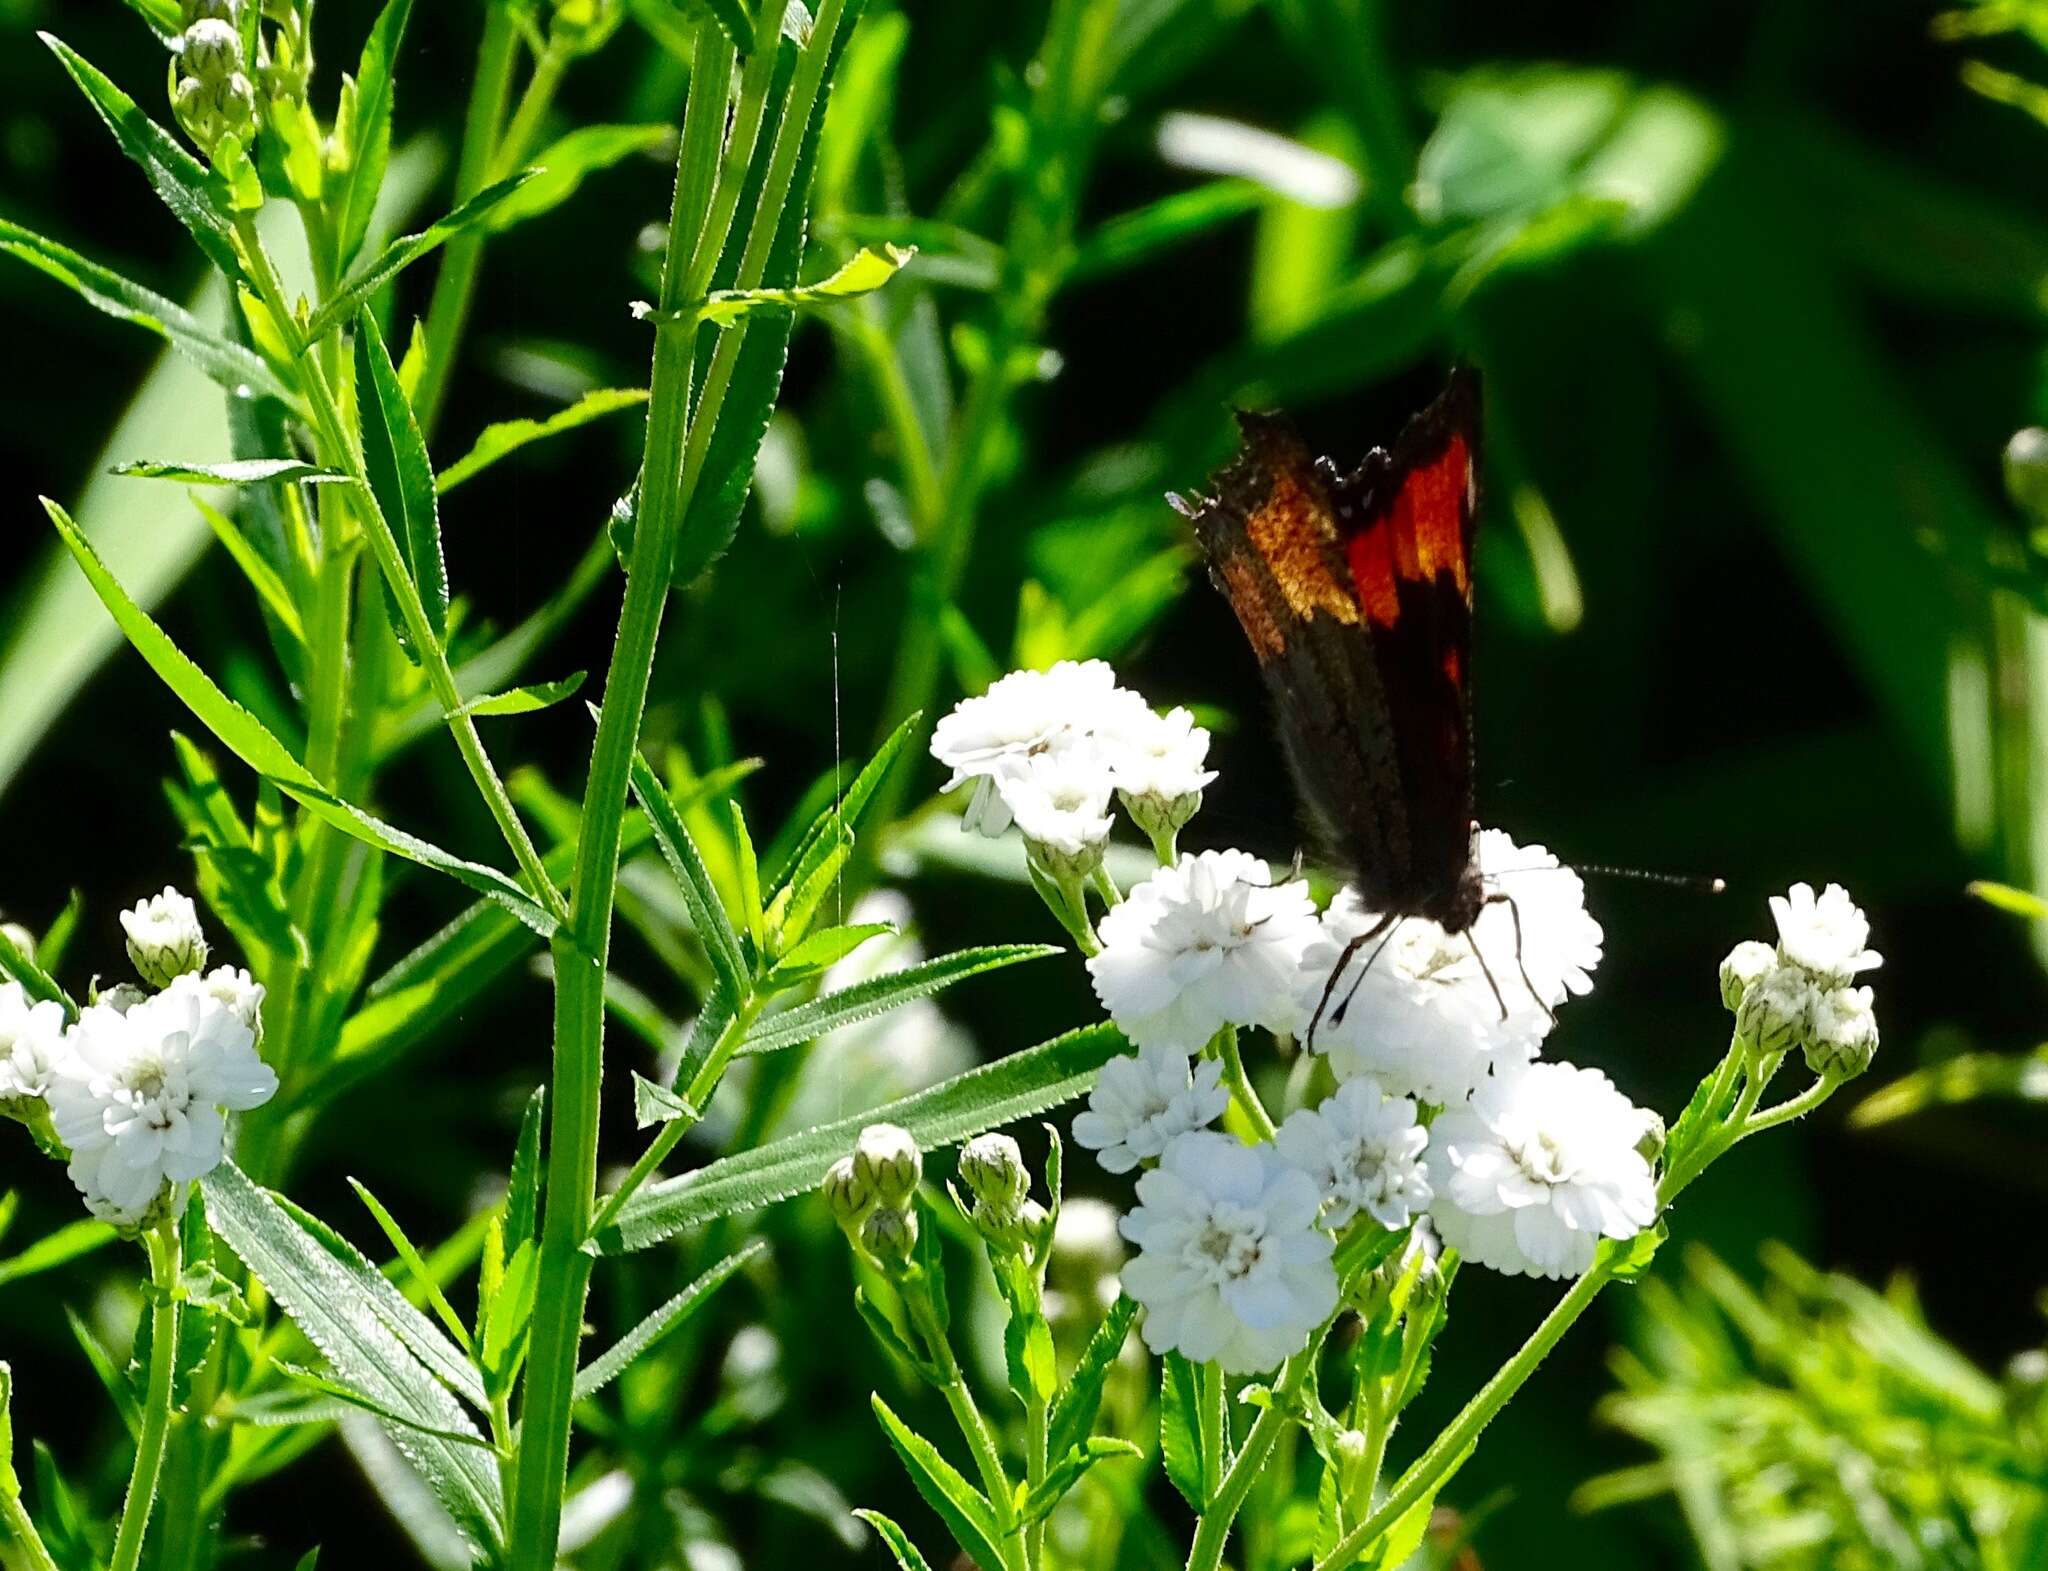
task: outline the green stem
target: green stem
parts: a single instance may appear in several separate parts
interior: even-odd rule
[[[60,1571],[28,1514],[17,1487],[0,1488],[0,1521],[13,1543],[22,1550],[30,1571]]]
[[[462,711],[462,698],[444,646],[431,632],[417,586],[405,566],[396,539],[375,500],[361,453],[350,436],[338,402],[315,357],[301,356],[299,366],[324,461],[350,476],[368,541],[418,653],[430,686],[442,708],[464,762],[538,902],[560,923],[569,914],[483,745],[472,716]],[[293,327],[285,290],[249,216],[237,219],[237,230],[256,291],[281,331],[291,335]]]
[[[1045,1481],[1049,1466],[1048,1443],[1048,1404],[1034,1394],[1027,1398],[1025,1405],[1026,1431],[1026,1473],[1027,1493],[1036,1491]],[[1042,1515],[1024,1530],[1024,1556],[1028,1571],[1037,1571],[1043,1559],[1046,1518]]]
[[[169,1429],[179,1333],[181,1246],[174,1216],[167,1218],[145,1237],[151,1268],[152,1297],[149,1364],[141,1423],[131,1475],[109,1571],[136,1571],[154,1504]]]
[[[1001,1548],[1010,1571],[1022,1571],[1018,1560],[1022,1547],[1016,1535],[1012,1485],[989,1430],[958,1363],[945,1329],[939,1322],[927,1288],[921,1283],[905,1282],[903,1301],[926,1346],[927,1355],[943,1376],[938,1385],[970,1449],[1003,1537]]]
[[[1241,1057],[1238,1029],[1234,1026],[1225,1028],[1218,1033],[1219,1055],[1223,1065],[1223,1081],[1229,1087],[1235,1100],[1263,1141],[1272,1141],[1276,1134],[1276,1127],[1251,1083]]]
[[[1292,1401],[1313,1368],[1329,1328],[1328,1323],[1312,1339],[1309,1346],[1287,1361],[1270,1400],[1263,1406],[1198,1522],[1187,1562],[1187,1571],[1217,1571],[1232,1527],[1270,1452],[1290,1422]]]
[[[486,184],[496,155],[498,132],[506,112],[518,37],[508,4],[492,3],[487,8],[467,113],[454,194],[457,205],[478,193]],[[481,259],[485,235],[474,227],[451,238],[444,250],[425,322],[426,359],[414,399],[415,415],[423,432],[431,434],[437,422],[453,367],[454,350],[465,325]]]
[[[1476,1442],[1482,1430],[1527,1381],[1545,1357],[1609,1281],[1612,1269],[1604,1260],[1597,1262],[1558,1302],[1515,1356],[1478,1391],[1456,1418],[1402,1475],[1378,1510],[1340,1540],[1331,1553],[1316,1563],[1315,1571],[1339,1571],[1353,1562],[1417,1503],[1432,1496]]]
[[[691,421],[692,332],[657,328],[641,500],[615,648],[607,678],[584,802],[570,927],[556,942],[555,1062],[545,1211],[509,1533],[508,1571],[549,1571],[556,1557],[577,1355],[591,1260],[584,1250],[594,1210],[603,1041],[603,992],[630,764],[644,710],[680,525],[701,470],[745,329],[744,321],[721,337]],[[718,147],[724,133],[732,57],[712,27],[701,30],[683,131],[660,307],[674,313],[691,297],[682,257],[694,248],[691,266],[711,247]],[[743,288],[757,285],[789,191],[803,128],[809,121],[844,0],[824,0],[792,84],[736,282]],[[734,126],[759,125],[771,74],[750,63]],[[769,0],[757,18],[756,55],[771,54],[786,4]]]
[[[1747,1117],[1734,1134],[1734,1143],[1762,1131],[1797,1119],[1814,1110],[1830,1097],[1842,1081],[1841,1076],[1830,1074],[1823,1076],[1804,1092],[1762,1113]]]

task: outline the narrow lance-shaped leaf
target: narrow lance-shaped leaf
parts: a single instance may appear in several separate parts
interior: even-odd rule
[[[568,677],[552,682],[530,684],[499,693],[485,695],[467,701],[459,706],[459,712],[478,717],[501,717],[535,712],[555,705],[574,695],[586,681],[586,672],[577,672]]]
[[[1128,1441],[1111,1437],[1090,1437],[1073,1450],[1055,1458],[1043,1482],[1029,1492],[1019,1510],[1019,1522],[1027,1526],[1046,1517],[1089,1470],[1101,1461],[1143,1456],[1140,1448]]]
[[[446,874],[495,900],[545,937],[557,925],[544,909],[513,880],[494,869],[467,862],[386,823],[330,794],[255,716],[227,696],[122,589],[63,507],[45,498],[44,508],[93,588],[133,646],[171,690],[218,739],[248,765],[320,817],[371,846]]]
[[[202,1182],[208,1216],[221,1239],[230,1246],[350,1387],[403,1421],[386,1424],[386,1433],[415,1466],[464,1531],[481,1547],[494,1545],[500,1535],[502,1497],[498,1471],[482,1448],[445,1439],[445,1432],[478,1435],[463,1409],[388,1330],[361,1288],[281,1206],[230,1163],[223,1163]]]
[[[900,1571],[930,1571],[929,1565],[901,1527],[885,1515],[872,1509],[861,1508],[855,1510],[854,1515],[869,1525],[883,1541],[895,1559]]]
[[[260,395],[291,403],[293,395],[259,355],[210,328],[181,305],[48,238],[0,218],[0,248],[68,287],[94,308],[114,318],[157,334],[229,393],[242,399]]]
[[[589,1399],[620,1375],[630,1364],[659,1344],[701,1306],[715,1290],[767,1249],[765,1241],[754,1240],[699,1276],[692,1283],[641,1320],[633,1329],[576,1374],[573,1397],[579,1402]]]
[[[922,1497],[942,1519],[960,1547],[978,1567],[999,1567],[1006,1564],[997,1546],[1003,1538],[990,1503],[925,1438],[908,1427],[877,1394],[871,1397],[872,1407],[888,1439]]]
[[[364,241],[380,193],[389,156],[394,99],[393,64],[414,0],[388,0],[366,39],[354,79],[353,110],[347,169],[335,204],[338,210],[342,263],[352,260]]]
[[[725,327],[756,311],[822,309],[847,302],[881,288],[915,256],[915,248],[886,245],[882,251],[863,248],[826,278],[810,285],[749,290],[721,290],[712,292],[699,307],[683,307],[681,315]],[[659,321],[663,313],[641,310],[635,314]]]
[[[636,752],[631,763],[631,787],[647,816],[658,846],[680,885],[692,923],[722,987],[734,1000],[743,997],[752,984],[750,972],[739,940],[709,872],[669,796],[649,765]]]
[[[492,209],[530,179],[535,171],[525,171],[488,187],[421,232],[393,240],[382,253],[348,277],[312,317],[304,333],[304,345],[313,344],[354,315],[370,297],[406,267],[435,250],[453,236],[481,221]]]
[[[133,461],[118,465],[110,472],[125,477],[160,479],[199,485],[237,485],[300,481],[311,483],[345,482],[349,477],[340,472],[294,459],[281,458],[231,459],[213,463],[188,463],[157,461]]]
[[[259,554],[239,525],[220,510],[196,495],[191,500],[263,603],[290,637],[301,644],[306,640],[298,608],[277,570]]]
[[[1120,1353],[1140,1307],[1128,1294],[1120,1294],[1092,1335],[1075,1368],[1054,1399],[1048,1421],[1048,1451],[1055,1456],[1064,1455],[1086,1439],[1094,1425],[1107,1375]]]
[[[437,643],[445,641],[449,598],[433,472],[423,437],[371,312],[366,307],[357,315],[355,340],[358,398],[362,404],[363,456],[377,506],[395,535],[423,607],[430,632]],[[410,642],[402,625],[397,628],[401,643]]]
[[[988,946],[961,951],[862,981],[763,1019],[748,1033],[739,1051],[745,1055],[771,1052],[810,1041],[832,1029],[868,1019],[937,992],[963,979],[1002,967],[1063,952],[1056,947],[1043,945]]]
[[[904,1127],[924,1147],[939,1147],[1044,1111],[1087,1092],[1103,1064],[1129,1046],[1113,1026],[1101,1025],[1064,1035],[867,1112],[792,1135],[719,1160],[693,1172],[645,1187],[633,1196],[591,1246],[604,1254],[645,1248],[697,1223],[761,1207],[816,1187],[833,1161],[851,1152],[862,1127],[883,1121]]]
[[[436,484],[443,495],[507,455],[531,443],[581,427],[615,411],[644,404],[649,396],[645,389],[597,389],[546,419],[520,419],[486,425],[469,452],[439,473]]]
[[[243,272],[235,244],[233,223],[216,194],[218,180],[169,133],[140,110],[133,100],[94,66],[52,34],[41,33],[42,41],[53,51],[119,142],[124,153],[143,170],[156,192],[209,259],[229,280],[240,280]]]
[[[854,835],[872,799],[917,727],[922,711],[907,716],[869,759],[836,802],[828,803],[810,824],[796,848],[777,873],[774,881],[784,892],[806,883],[837,842]]]
[[[669,124],[606,124],[582,126],[561,136],[529,161],[538,174],[517,196],[495,208],[486,226],[494,234],[549,211],[572,196],[589,174],[610,167],[637,153],[658,154],[670,149],[676,132]]]

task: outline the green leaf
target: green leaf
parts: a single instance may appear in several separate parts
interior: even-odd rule
[[[1048,1417],[1048,1452],[1061,1456],[1076,1447],[1090,1435],[1098,1412],[1106,1379],[1122,1349],[1138,1313],[1138,1303],[1126,1294],[1120,1294],[1091,1336],[1074,1370],[1056,1395]]]
[[[443,495],[507,455],[531,443],[580,427],[615,411],[647,403],[648,394],[645,389],[600,389],[587,393],[571,405],[542,420],[520,419],[486,425],[469,452],[439,473],[436,484]]]
[[[865,1508],[855,1509],[854,1515],[869,1525],[884,1542],[897,1562],[900,1571],[930,1571],[928,1564],[900,1526],[880,1512]]]
[[[78,1012],[77,1006],[59,984],[31,957],[23,953],[6,933],[0,933],[0,974],[12,978],[35,1000],[60,1003],[70,1017],[76,1018]]]
[[[132,99],[87,61],[50,33],[41,33],[41,40],[53,51],[119,142],[124,153],[143,170],[156,192],[209,259],[230,280],[240,280],[243,272],[235,244],[233,222],[219,198],[217,179],[170,134],[141,111]]]
[[[248,1180],[231,1162],[223,1162],[202,1183],[207,1212],[214,1228],[331,1365],[340,1379],[389,1415],[385,1433],[417,1469],[468,1539],[487,1552],[499,1541],[503,1507],[499,1475],[484,1446],[448,1439],[449,1434],[482,1439],[459,1403],[433,1378],[383,1322],[376,1299],[267,1193]]]
[[[633,1077],[636,1128],[644,1129],[686,1117],[693,1124],[702,1118],[701,1111],[675,1091],[634,1072]]]
[[[808,1042],[837,1027],[868,1019],[939,991],[969,977],[1009,965],[1063,953],[1058,947],[1045,945],[1007,945],[964,950],[862,981],[763,1019],[746,1036],[739,1051],[744,1054],[768,1053]]]
[[[449,594],[441,540],[434,475],[423,438],[372,314],[366,307],[357,316],[355,339],[356,380],[361,403],[364,461],[376,503],[393,532],[437,643],[445,643]],[[402,645],[410,643],[406,628],[394,617],[394,629]]]
[[[739,940],[713,880],[670,797],[643,758],[636,751],[631,762],[631,789],[645,812],[656,841],[680,887],[690,919],[723,990],[735,1000],[746,997],[752,986],[751,972]]]
[[[735,49],[743,55],[751,53],[754,47],[755,27],[744,0],[703,0],[703,8],[715,22]]]
[[[679,530],[672,574],[677,585],[688,585],[727,549],[736,529],[781,383],[794,321],[793,314],[780,313],[749,325],[743,321],[733,330],[745,332],[698,480]],[[801,137],[789,184],[759,281],[761,288],[786,289],[795,285],[800,274],[817,143],[837,63],[858,20],[863,0],[849,0],[823,65],[817,91],[803,125],[789,124],[786,101],[773,111],[774,137],[764,121],[754,164],[743,187],[740,212],[752,212],[777,145],[788,135]],[[714,280],[714,287],[731,287],[749,226],[737,224]]]
[[[1045,1111],[1088,1091],[1102,1065],[1129,1046],[1112,1026],[1100,1025],[1061,1036],[875,1109],[725,1157],[695,1171],[646,1186],[628,1200],[611,1226],[592,1242],[598,1253],[615,1254],[647,1247],[702,1221],[755,1209],[815,1188],[832,1162],[851,1151],[861,1129],[878,1121],[902,1125],[925,1149],[950,1145],[992,1128]]]
[[[942,1519],[960,1547],[978,1567],[1000,1567],[1006,1563],[997,1547],[1003,1537],[989,1501],[952,1467],[929,1441],[905,1425],[876,1393],[870,1402],[889,1442],[904,1465],[919,1493]]]
[[[732,1276],[766,1251],[766,1241],[755,1239],[708,1270],[642,1320],[616,1343],[576,1373],[573,1398],[578,1402],[588,1400],[674,1331]]]
[[[534,712],[553,706],[574,695],[584,684],[587,673],[577,672],[566,678],[551,682],[529,684],[500,693],[486,695],[466,701],[458,711],[477,717],[509,716]]]
[[[1105,221],[1077,246],[1073,266],[1076,279],[1109,273],[1146,262],[1159,253],[1272,203],[1271,195],[1251,180],[1225,179],[1177,192]]]
[[[504,1233],[516,1248],[518,1243],[538,1236],[539,1203],[542,1184],[540,1152],[543,1117],[546,1095],[545,1087],[537,1087],[525,1106],[517,1138],[504,1209]]]
[[[258,553],[238,524],[201,497],[195,496],[191,499],[218,539],[271,614],[290,637],[301,644],[305,641],[303,625],[296,605],[277,570]]]
[[[289,403],[295,397],[258,354],[211,329],[182,306],[56,242],[10,221],[0,218],[0,248],[68,287],[98,311],[158,335],[220,386],[236,397],[266,396]]]
[[[64,1313],[73,1337],[93,1372],[108,1395],[132,1442],[139,1434],[141,1415],[136,1393],[117,1362],[96,1333],[69,1305],[64,1305]]]
[[[1198,1415],[1200,1408],[1199,1379],[1193,1364],[1177,1353],[1168,1353],[1161,1360],[1160,1428],[1162,1460],[1169,1481],[1187,1503],[1198,1514],[1206,1507],[1208,1496],[1198,1432]]]
[[[299,481],[314,483],[346,482],[349,477],[343,473],[294,459],[262,458],[229,460],[211,464],[135,461],[117,465],[111,472],[119,476],[169,480],[198,485],[236,485]]]
[[[421,232],[393,240],[376,258],[357,268],[315,312],[303,332],[302,344],[310,346],[348,320],[380,289],[406,267],[435,250],[453,236],[482,222],[497,206],[530,179],[534,171],[525,171],[487,187]]]
[[[2013,886],[1988,880],[1973,880],[1967,887],[1966,892],[1973,897],[1999,910],[2031,920],[2048,920],[2048,901],[2033,893]]]
[[[668,124],[602,124],[583,126],[566,133],[528,161],[535,178],[491,214],[486,227],[493,235],[549,211],[572,196],[589,174],[610,167],[635,154],[665,153],[673,144],[675,132]]]
[[[916,255],[914,247],[885,246],[883,251],[863,248],[829,276],[813,284],[795,287],[713,291],[699,308],[684,308],[684,314],[723,328],[756,311],[822,309],[844,303],[881,288]]]
[[[509,1390],[512,1377],[522,1359],[536,1291],[538,1252],[534,1239],[520,1240],[504,1269],[502,1279],[493,1293],[484,1325],[480,1361],[494,1390]]]
[[[1019,1509],[1019,1524],[1027,1526],[1045,1518],[1090,1469],[1103,1460],[1143,1456],[1141,1449],[1129,1441],[1107,1437],[1090,1437],[1074,1449],[1059,1456],[1051,1465],[1044,1480],[1027,1494]]]
[[[285,1197],[272,1194],[282,1210],[331,1257],[336,1267],[355,1283],[375,1316],[444,1386],[480,1408],[487,1405],[487,1395],[474,1364],[399,1289],[348,1240],[322,1220]]]
[[[392,131],[394,61],[414,0],[389,0],[367,37],[354,78],[346,166],[339,192],[330,199],[338,218],[341,261],[344,265],[355,257],[367,234],[387,167]]]
[[[797,985],[814,978],[873,938],[897,931],[891,924],[885,922],[830,927],[810,934],[783,955],[762,979],[763,990],[773,991]]]
[[[461,1317],[449,1302],[418,1251],[397,1221],[367,1187],[350,1176],[347,1181],[379,1226],[403,1263],[416,1291],[424,1297],[464,1351],[469,1349],[469,1333]]]
[[[0,1285],[60,1267],[113,1241],[117,1235],[109,1225],[95,1220],[82,1218],[61,1227],[13,1256],[0,1261]]]
[[[440,1428],[332,1376],[280,1359],[273,1359],[270,1367],[295,1384],[373,1416],[390,1428],[407,1431],[452,1445],[493,1449],[490,1442],[473,1429]]]
[[[237,1283],[226,1275],[210,1260],[203,1260],[190,1265],[181,1273],[179,1293],[186,1303],[204,1312],[219,1315],[238,1327],[251,1324],[252,1312]]]
[[[153,670],[208,729],[242,761],[324,820],[374,847],[446,874],[494,900],[544,937],[552,933],[555,922],[515,881],[496,870],[459,859],[380,820],[330,794],[268,729],[226,694],[176,646],[162,628],[126,595],[65,510],[44,498],[45,510],[113,619]]]
[[[913,712],[896,727],[834,803],[829,803],[813,820],[793,851],[774,876],[779,898],[810,880],[838,842],[853,839],[869,805],[909,739],[914,735],[922,712]]]

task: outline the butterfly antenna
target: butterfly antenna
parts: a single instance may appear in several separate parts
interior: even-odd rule
[[[1573,864],[1571,869],[1583,875],[1629,879],[1705,894],[1720,894],[1727,890],[1727,881],[1719,876],[1680,874],[1601,864]]]

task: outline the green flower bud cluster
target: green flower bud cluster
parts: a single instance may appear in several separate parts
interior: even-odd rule
[[[919,1227],[913,1199],[922,1175],[922,1153],[908,1131],[892,1124],[875,1124],[863,1129],[852,1154],[832,1164],[820,1187],[835,1220],[853,1244],[886,1274],[899,1275],[909,1266],[916,1249]]]
[[[240,18],[241,0],[188,0],[185,12],[187,25],[176,41],[171,100],[178,121],[200,151],[210,156],[224,137],[232,134],[246,141],[256,121],[256,90],[248,74]]]
[[[957,1176],[973,1198],[968,1217],[992,1249],[998,1253],[1036,1256],[1048,1239],[1050,1216],[1043,1205],[1029,1197],[1030,1177],[1017,1142],[1007,1134],[989,1133],[975,1137],[961,1148]]]

